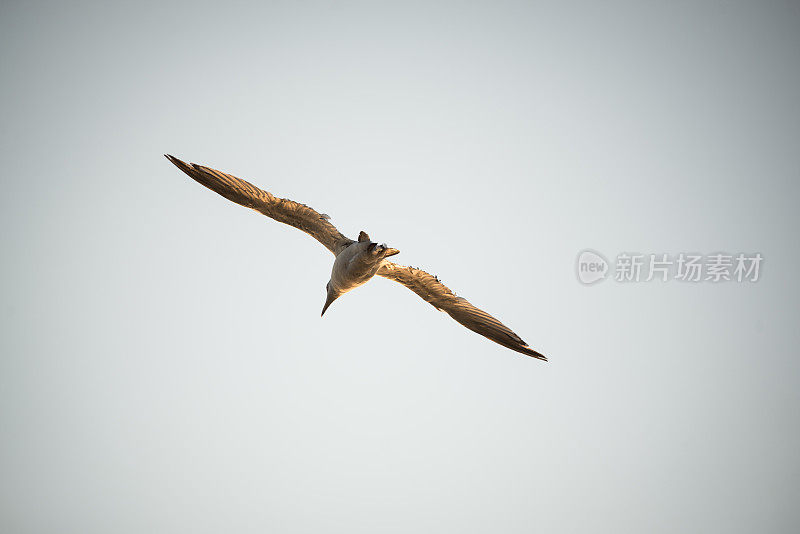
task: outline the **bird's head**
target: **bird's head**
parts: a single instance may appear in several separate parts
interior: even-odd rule
[[[388,247],[386,244],[379,244],[372,242],[368,234],[363,230],[359,233],[358,242],[359,247],[365,247],[366,252],[369,254],[371,259],[378,261],[382,260],[384,258],[398,254],[400,251],[396,249]]]
[[[378,259],[382,259],[388,257],[398,254],[400,251],[396,249],[388,247],[386,244],[378,244],[371,241],[367,247],[367,252],[369,253]]]

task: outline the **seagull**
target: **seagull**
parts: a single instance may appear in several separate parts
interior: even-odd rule
[[[327,293],[321,316],[337,298],[371,280],[376,274],[404,285],[438,310],[445,312],[465,327],[507,348],[546,362],[546,357],[531,348],[515,333],[495,318],[456,294],[439,281],[438,277],[414,267],[400,265],[385,259],[399,253],[399,250],[372,241],[366,232],[360,231],[357,241],[346,237],[331,223],[328,215],[320,213],[308,206],[291,200],[277,197],[241,179],[208,167],[192,163],[188,163],[165,153],[166,158],[192,179],[233,202],[255,210],[275,220],[303,231],[312,236],[335,255],[330,279],[326,286]]]

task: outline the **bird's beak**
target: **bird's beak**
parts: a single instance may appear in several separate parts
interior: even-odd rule
[[[387,248],[384,253],[384,257],[389,257],[400,253],[400,251],[396,249],[392,248]]]

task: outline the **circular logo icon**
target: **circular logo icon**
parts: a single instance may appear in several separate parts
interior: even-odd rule
[[[599,253],[590,249],[586,249],[579,253],[577,258],[576,269],[577,276],[580,282],[586,285],[590,285],[607,278],[609,264],[607,260]]]

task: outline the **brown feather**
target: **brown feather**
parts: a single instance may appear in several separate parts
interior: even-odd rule
[[[355,241],[341,234],[328,220],[328,216],[319,213],[307,205],[277,197],[239,178],[208,167],[184,162],[170,155],[164,155],[176,166],[194,180],[231,201],[259,212],[278,221],[304,231],[321,243],[335,255]]]
[[[417,268],[404,266],[385,260],[376,274],[400,283],[410,289],[437,309],[445,312],[458,322],[469,329],[499,344],[517,352],[528,355],[541,360],[548,361],[545,356],[532,349],[516,334],[497,319],[486,312],[476,307],[464,298],[458,296],[446,286],[439,281],[437,277]]]

